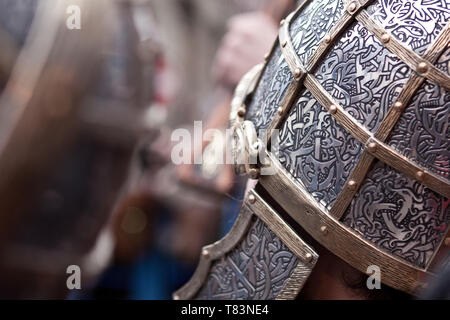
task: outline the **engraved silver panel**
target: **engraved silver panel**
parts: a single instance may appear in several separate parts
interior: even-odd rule
[[[450,217],[450,201],[425,187],[418,182],[407,177],[379,161],[370,172],[343,218],[345,224],[359,233],[366,239],[372,242],[381,248],[422,268],[426,267],[449,229]]]
[[[450,180],[450,91],[441,88],[431,82],[427,81],[422,85],[394,128],[388,140],[389,145],[393,147],[402,154],[430,171]]]
[[[450,19],[450,2],[446,0],[378,0],[373,5],[369,6],[367,10],[374,20],[378,22],[398,40],[421,56]]]
[[[257,219],[252,224],[246,236],[236,248],[218,261],[214,262],[204,286],[200,290],[196,298],[202,300],[264,300],[276,298],[292,274],[299,263],[297,256],[289,250],[286,246],[267,226],[261,219]]]
[[[315,72],[315,76],[322,85],[347,112],[372,132],[376,132],[391,106],[400,93],[410,74],[410,69],[393,54],[389,51],[365,28],[357,23],[351,26],[340,40],[335,45]]]
[[[272,55],[262,75],[257,89],[256,89],[247,111],[247,119],[253,121],[258,132],[261,129],[267,129],[286,92],[289,83],[293,80],[293,76],[287,64],[282,55],[281,50],[278,46]]]
[[[450,47],[448,47],[443,53],[435,65],[436,67],[448,75],[450,75]]]
[[[298,15],[291,25],[290,32],[294,47],[301,61],[305,65],[316,49],[321,41],[331,29],[335,23],[341,16],[344,9],[343,0],[316,0],[310,2]]]
[[[362,152],[362,145],[339,125],[335,120],[313,97],[309,91],[305,90],[291,111],[280,132],[279,161],[313,196],[325,206],[330,208],[341,191],[359,159]]]

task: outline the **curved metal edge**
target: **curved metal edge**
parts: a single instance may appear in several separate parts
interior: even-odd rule
[[[425,286],[428,278],[433,275],[425,270],[418,268],[383,251],[342,224],[336,219],[327,213],[325,209],[312,198],[302,186],[295,182],[274,158],[269,154],[270,161],[277,170],[275,175],[261,177],[260,183],[294,220],[320,244],[360,271],[366,273],[367,267],[371,265],[378,265],[382,271],[382,280],[385,284],[397,289],[413,294],[417,294],[419,290]]]
[[[230,126],[232,127],[239,123],[244,122],[244,119],[247,108],[245,104],[246,97],[253,92],[265,67],[265,63],[260,63],[255,66],[249,71],[245,74],[237,86],[235,90],[233,98],[231,102],[230,121]]]
[[[173,295],[173,300],[187,300],[192,299],[201,288],[206,279],[213,260],[217,259],[233,249],[239,242],[246,233],[249,227],[250,227],[252,214],[248,208],[244,205],[237,219],[228,234],[223,238],[213,244],[203,247],[199,263],[196,270],[191,278],[183,287],[176,291]]]
[[[317,253],[302,240],[254,190],[251,190],[248,195],[239,215],[238,218],[230,231],[224,238],[213,244],[203,248],[199,264],[192,278],[180,289],[173,294],[173,300],[184,300],[194,298],[206,280],[213,261],[222,257],[236,247],[246,234],[252,222],[252,217],[256,216],[264,222],[299,259],[298,265],[277,296],[276,300],[285,300],[294,299],[298,294],[307,280],[319,257]]]

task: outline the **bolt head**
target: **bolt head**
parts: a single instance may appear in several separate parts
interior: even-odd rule
[[[204,249],[202,252],[202,255],[206,258],[208,259],[210,256],[210,254],[208,250]]]
[[[351,180],[348,182],[348,186],[349,190],[354,191],[357,189],[357,182],[355,180]]]
[[[249,195],[248,199],[251,204],[254,204],[256,201],[256,197],[252,194],[250,195]]]
[[[374,142],[370,142],[368,145],[368,150],[373,153],[376,152],[377,148],[377,144]]]
[[[426,62],[420,62],[417,67],[417,70],[419,74],[426,74],[424,73],[428,72],[428,66]]]
[[[329,108],[329,113],[334,114],[338,113],[337,112],[338,108],[336,105],[331,105]]]
[[[280,26],[283,26],[285,22],[285,19],[282,19],[280,22]]]
[[[294,76],[295,78],[299,78],[300,77],[302,73],[300,68],[296,68],[294,72]]]
[[[305,257],[308,262],[310,262],[311,261],[313,257],[311,253],[306,253]]]
[[[329,43],[331,42],[331,38],[330,35],[326,35],[324,39],[324,42],[328,44]]]
[[[404,108],[404,106],[402,102],[398,101],[396,103],[395,101],[393,108],[394,106],[395,111],[400,112],[402,112]]]
[[[239,117],[244,117],[246,113],[246,109],[242,107],[240,108],[239,109],[237,113]]]
[[[351,3],[350,3],[348,7],[348,11],[351,13],[355,11],[356,9],[356,4],[357,3],[353,2]]]
[[[418,171],[416,174],[416,178],[418,181],[422,181],[424,177],[424,172],[422,171]]]
[[[390,41],[391,37],[388,33],[384,33],[381,37],[382,42],[384,43],[388,43]]]
[[[260,175],[260,171],[257,169],[251,169],[248,174],[250,179],[256,180],[258,179]]]
[[[328,232],[328,228],[325,226],[321,226],[320,229],[320,230],[325,236]]]
[[[282,115],[283,111],[283,108],[282,107],[278,107],[277,109],[277,113],[278,115]]]

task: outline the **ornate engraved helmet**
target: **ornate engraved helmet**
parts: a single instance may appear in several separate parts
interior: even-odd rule
[[[364,274],[372,264],[380,268],[383,284],[411,294],[417,293],[433,276],[438,260],[448,255],[450,211],[450,46],[450,5],[449,1],[339,0],[312,0],[303,2],[281,24],[278,38],[264,65],[257,66],[244,77],[232,102],[231,125],[235,131],[233,144],[238,172],[244,172],[257,179],[263,192],[250,191],[234,227],[224,239],[204,248],[200,264],[191,281],[174,294],[174,298],[248,299],[295,298],[320,257],[315,250],[304,242],[287,221],[292,220],[324,247]],[[285,219],[272,208],[282,208],[291,218]],[[274,174],[266,175],[261,171],[269,167],[275,168]],[[260,153],[258,161],[252,161],[256,149]],[[274,143],[273,132],[278,139],[277,148]]]

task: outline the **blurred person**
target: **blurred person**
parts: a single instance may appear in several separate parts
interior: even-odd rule
[[[230,166],[217,166],[206,168],[204,163],[200,165],[183,165],[176,169],[171,163],[170,156],[171,147],[170,132],[176,122],[169,117],[161,127],[160,135],[156,142],[143,142],[136,151],[129,180],[127,195],[116,212],[115,227],[117,244],[116,249],[116,277],[126,269],[128,276],[127,284],[122,284],[122,297],[141,299],[162,299],[169,298],[172,291],[186,281],[194,269],[202,246],[218,238],[221,215],[221,207],[236,182],[233,177]],[[255,39],[246,50],[254,53],[248,55],[245,62],[239,65],[239,72],[262,60],[276,36],[274,32],[261,37],[257,31],[257,26],[271,24],[267,27],[275,30],[279,16],[270,18],[268,13],[255,12],[246,16],[237,17],[232,19],[227,37],[241,39],[240,28],[254,28],[253,32],[244,32],[245,36]],[[229,98],[236,83],[217,77],[217,89],[213,94],[213,100],[219,101],[219,107],[209,108],[209,115],[203,131],[212,128],[225,129],[228,116]],[[203,153],[206,158],[216,148],[224,148],[224,146],[206,141],[193,153]],[[229,50],[226,40],[218,52],[216,61],[220,60],[219,56]],[[164,100],[164,105],[170,105],[168,113],[174,113],[176,108],[171,101]],[[240,201],[228,200],[229,206],[236,208]],[[228,67],[225,62],[217,62],[221,66],[216,70],[224,70]],[[101,283],[96,293],[108,294],[103,291]],[[112,282],[111,272],[104,277]],[[171,84],[166,82],[158,84],[163,87]],[[239,181],[238,188],[242,189],[243,183]],[[228,226],[234,218],[228,217]],[[208,105],[209,98],[202,105]],[[278,4],[269,8],[278,8]],[[140,224],[138,232],[134,230]],[[250,24],[245,23],[249,18]],[[237,71],[233,70],[230,75]]]

